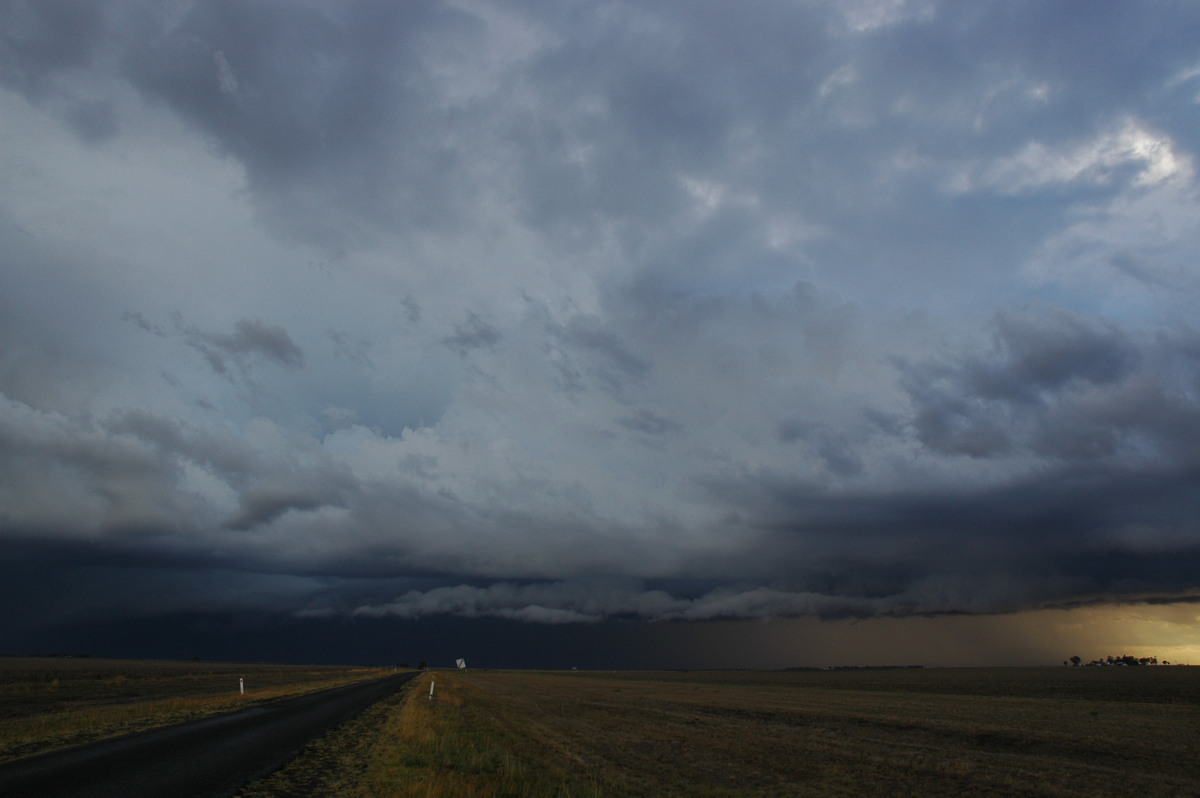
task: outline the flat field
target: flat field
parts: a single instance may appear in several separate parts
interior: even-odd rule
[[[1200,667],[939,669],[775,672],[621,672],[451,671],[424,673],[403,690],[310,745],[290,766],[244,790],[244,798],[380,796],[827,796],[916,795],[1063,796],[1200,796]],[[0,658],[0,759],[7,759],[380,675],[380,670],[215,663]],[[246,679],[246,696],[237,694],[237,678]],[[435,698],[428,699],[430,681],[436,681]]]
[[[288,768],[246,790],[245,798],[291,795],[370,796],[868,796],[872,795],[1109,796],[1179,796],[1200,794],[1200,668],[1158,666],[1139,668],[948,669],[787,672],[602,673],[590,672],[441,672],[422,675],[407,691],[322,741]],[[436,680],[435,699],[428,700],[429,680]]]
[[[0,762],[109,737],[220,713],[291,695],[296,695],[381,675],[384,671],[366,668],[44,657],[0,657]],[[239,680],[244,678],[245,694],[240,693]]]

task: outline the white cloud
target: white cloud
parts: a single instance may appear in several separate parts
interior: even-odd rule
[[[218,50],[213,53],[213,58],[217,71],[217,76],[220,89],[223,93],[230,94],[236,94],[239,87],[238,81],[225,55],[224,51]]]
[[[989,165],[978,178],[978,186],[993,188],[1008,194],[1019,194],[1046,189],[1065,184],[1106,184],[1114,180],[1114,173],[1123,168],[1134,168],[1136,175],[1132,185],[1143,187],[1155,186],[1172,179],[1192,180],[1194,172],[1190,158],[1177,154],[1170,139],[1152,131],[1135,119],[1127,119],[1117,127],[1088,141],[1070,145],[1051,147],[1035,141],[1025,145],[1019,152]]]
[[[856,33],[866,33],[890,26],[909,19],[930,17],[934,12],[935,4],[919,0],[847,0],[835,4],[843,15],[849,28]]]

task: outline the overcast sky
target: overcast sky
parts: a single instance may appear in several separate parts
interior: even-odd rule
[[[1039,608],[1190,600],[1200,591],[1200,183],[1200,6],[1189,2],[906,2],[902,0],[715,2],[2,2],[0,23],[0,537],[5,552],[4,631],[13,654],[67,625],[245,614],[329,625],[500,618],[525,631],[608,629],[615,622],[822,619],[1013,613]]]

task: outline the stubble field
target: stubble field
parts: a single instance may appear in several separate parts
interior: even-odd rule
[[[244,789],[241,798],[409,796],[858,796],[862,795],[1171,796],[1200,794],[1200,667],[1161,667],[768,672],[617,672],[443,671],[423,673],[403,690],[313,743],[285,769]],[[81,660],[0,660],[0,758],[6,759],[379,675],[379,670],[288,666]],[[247,696],[237,694],[237,678],[246,678]]]
[[[245,791],[245,798],[291,795],[372,796],[631,796],[842,795],[1176,796],[1200,794],[1200,668],[899,670],[772,673],[583,673],[501,672],[431,673],[413,682],[407,693],[327,738],[283,771]],[[430,679],[436,681],[434,700],[427,697]]]

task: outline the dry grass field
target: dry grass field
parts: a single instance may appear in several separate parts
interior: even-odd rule
[[[24,658],[0,657],[0,762],[108,737],[228,711],[290,695],[296,695],[381,675],[383,671],[363,668],[69,658]],[[239,692],[239,678],[245,679],[245,695]]]
[[[1048,669],[886,670],[777,673],[626,673],[452,672],[422,675],[406,692],[320,742],[287,769],[245,791],[244,798],[291,795],[366,796],[920,796],[1179,796],[1200,794],[1200,668]],[[438,682],[433,702],[427,699],[430,678]]]
[[[1169,796],[1200,795],[1200,668],[1161,667],[768,672],[430,672],[313,744],[291,766],[243,790],[242,798],[418,796],[884,796]],[[379,675],[381,671],[291,666],[94,660],[0,658],[0,759],[11,758]],[[246,678],[247,695],[237,694],[237,678]],[[436,681],[435,700],[427,699],[431,679]]]

